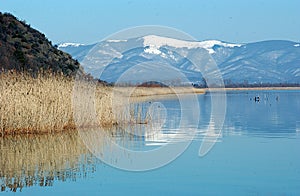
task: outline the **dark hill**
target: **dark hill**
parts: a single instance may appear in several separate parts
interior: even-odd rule
[[[14,69],[18,71],[25,71],[35,73],[41,69],[46,70],[51,70],[55,72],[61,72],[66,75],[74,75],[79,69],[81,73],[82,70],[77,60],[72,59],[70,55],[64,52],[59,50],[55,47],[51,45],[53,44],[45,37],[45,35],[34,29],[29,26],[26,22],[18,20],[16,17],[8,13],[2,14],[0,11],[0,69],[9,70]]]

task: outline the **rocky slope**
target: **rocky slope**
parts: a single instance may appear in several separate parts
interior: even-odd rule
[[[82,71],[78,61],[73,59],[70,55],[60,50],[53,46],[51,42],[45,36],[45,35],[34,29],[29,26],[25,21],[21,21],[12,15],[8,13],[4,13],[4,14],[0,12],[0,68],[3,70],[9,70],[13,69],[19,71],[25,71],[35,73],[41,69],[46,70],[51,70],[55,72],[61,72],[66,75],[74,75],[79,69],[81,73]]]

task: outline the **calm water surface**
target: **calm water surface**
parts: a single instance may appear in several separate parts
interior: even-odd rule
[[[36,195],[63,195],[72,193],[72,195],[168,195],[300,195],[300,91],[232,91],[227,93],[227,108],[225,121],[221,136],[210,152],[205,157],[199,157],[198,152],[210,119],[211,101],[211,94],[199,95],[200,111],[200,121],[196,136],[186,151],[174,161],[161,168],[144,172],[132,172],[116,169],[103,163],[98,159],[87,149],[78,133],[65,133],[34,136],[8,136],[0,139],[0,176],[1,194]],[[146,150],[159,147],[169,141],[174,131],[172,127],[180,117],[180,109],[178,99],[159,100],[168,110],[172,118],[168,118],[161,132],[157,133],[151,137],[131,135],[130,131],[145,133],[146,125],[137,125],[121,129],[107,130],[109,137],[124,147],[136,150]],[[260,97],[259,103],[253,99],[258,96]]]

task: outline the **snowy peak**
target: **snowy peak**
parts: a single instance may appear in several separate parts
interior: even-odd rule
[[[89,63],[84,64],[86,71],[96,77],[99,77],[100,70],[103,69],[102,65],[106,67],[106,75],[101,74],[102,79],[111,82],[117,81],[120,76],[132,67],[138,64],[150,62],[159,62],[157,63],[150,63],[149,67],[158,66],[154,69],[160,70],[160,74],[168,71],[163,69],[159,65],[167,63],[184,73],[190,81],[202,81],[200,70],[179,54],[187,54],[199,48],[207,50],[218,66],[222,74],[225,84],[229,86],[255,84],[300,84],[300,43],[281,40],[270,40],[252,43],[240,44],[232,44],[216,40],[198,41],[191,41],[158,36],[154,35],[149,35],[143,37],[133,38],[126,40],[108,40],[98,43],[90,45],[71,43],[60,44],[61,50],[69,53],[81,63],[85,58]]]
[[[147,36],[136,38],[135,39],[144,41],[143,42],[143,47],[146,49],[144,50],[146,53],[155,54],[160,54],[162,53],[159,49],[164,46],[167,46],[175,48],[184,48],[188,49],[201,48],[206,49],[210,54],[214,54],[215,53],[214,46],[219,46],[227,48],[241,47],[243,45],[239,44],[236,44],[228,43],[217,40],[195,41],[190,41],[171,38],[154,35],[147,35]],[[69,48],[76,48],[82,46],[86,46],[85,44],[75,43],[62,43],[58,45],[58,49]],[[122,43],[126,44],[129,40],[125,40],[111,39],[110,40],[106,40],[105,42],[110,43]]]
[[[203,41],[197,42],[199,41],[189,41],[176,39],[165,37],[158,36],[154,35],[150,35],[142,37],[144,41],[143,44],[145,48],[146,46],[145,52],[151,53],[154,54],[160,54],[159,48],[163,46],[168,46],[176,48],[185,48],[190,49],[197,48],[201,48],[205,49],[211,54],[215,53],[213,47],[217,45],[220,46],[233,48],[234,47],[239,47],[243,45],[239,44],[232,44],[223,42],[216,40],[211,40]]]

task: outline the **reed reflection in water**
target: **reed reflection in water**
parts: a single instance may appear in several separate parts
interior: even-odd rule
[[[51,134],[37,135],[21,135],[0,137],[0,144],[1,148],[0,155],[0,179],[1,191],[22,191],[22,187],[41,186],[52,186],[55,181],[76,181],[77,178],[85,178],[89,173],[93,173],[95,170],[97,159],[90,154],[78,135],[77,131],[67,131],[67,132]]]

